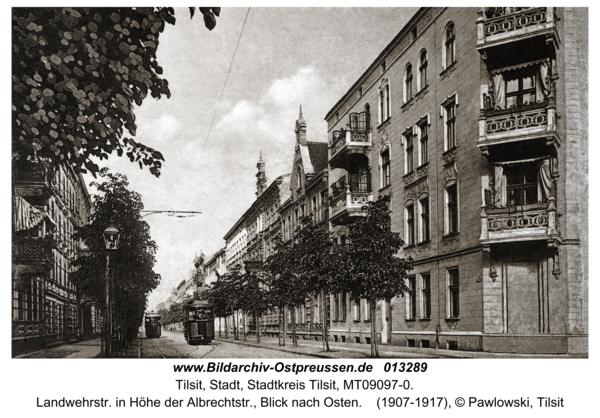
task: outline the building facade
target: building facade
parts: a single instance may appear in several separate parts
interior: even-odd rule
[[[366,343],[373,325],[382,343],[467,350],[543,353],[587,352],[588,316],[587,276],[587,9],[541,7],[533,8],[421,8],[327,115],[329,142],[330,228],[344,242],[346,224],[362,213],[363,202],[391,195],[392,230],[402,233],[406,245],[398,256],[414,258],[414,270],[409,273],[407,295],[378,303],[378,318],[369,318],[366,301],[351,301],[349,295],[331,296],[331,335],[334,340]]]
[[[302,115],[302,108],[300,107],[299,117],[294,128],[296,139],[289,189],[289,197],[281,206],[278,211],[281,220],[282,236],[283,241],[293,241],[295,230],[299,225],[303,217],[310,216],[321,228],[328,229],[328,210],[329,198],[328,189],[327,142],[307,141],[307,124]],[[298,338],[319,338],[322,334],[322,301],[320,297],[308,297],[305,305],[297,309],[286,312],[286,322],[289,330],[294,314]],[[324,303],[328,303],[327,297]],[[326,312],[330,311],[326,307]]]
[[[92,204],[83,178],[69,167],[62,165],[55,170],[45,166],[43,162],[13,161],[13,168],[12,273],[13,306],[12,313],[12,335],[13,355],[98,334],[102,331],[102,315],[85,295],[81,295],[70,279],[70,275],[74,270],[73,263],[84,248],[73,237],[75,230],[88,223]]]

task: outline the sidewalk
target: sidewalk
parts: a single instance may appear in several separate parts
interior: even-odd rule
[[[102,346],[101,337],[80,342],[63,345],[17,356],[14,358],[24,358],[28,359],[33,358],[83,358],[102,358]],[[141,337],[140,333],[133,343],[131,348],[119,354],[115,354],[114,358],[140,358]]]
[[[329,342],[330,352],[323,352],[323,341],[298,340],[298,347],[293,347],[291,340],[286,340],[286,346],[279,346],[277,338],[261,337],[261,343],[256,343],[256,336],[247,336],[247,341],[237,340],[231,338],[217,337],[213,340],[242,345],[245,345],[321,358],[370,358],[370,345],[365,344]],[[530,354],[496,353],[473,351],[464,351],[429,348],[418,348],[378,344],[381,358],[470,358],[501,359],[560,358],[587,358],[587,356],[563,354]]]

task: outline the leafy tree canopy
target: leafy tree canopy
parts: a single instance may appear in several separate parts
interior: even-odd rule
[[[133,140],[137,127],[135,122],[134,105],[140,106],[148,94],[156,99],[170,95],[167,79],[159,77],[163,72],[156,59],[159,37],[167,24],[175,24],[174,8],[49,8],[12,8],[12,140],[13,154],[18,160],[36,156],[46,158],[55,164],[65,161],[77,171],[97,173],[100,169],[89,157],[105,159],[115,150],[120,157],[124,152],[132,162],[138,162],[141,168],[146,165],[154,176],[159,176],[163,157],[160,152]],[[221,8],[199,8],[208,29],[214,29]],[[189,8],[193,17],[195,8]]]
[[[105,305],[106,257],[110,253],[110,267],[113,277],[115,306],[130,309],[129,318],[140,317],[145,311],[148,295],[158,286],[161,276],[153,271],[157,246],[150,236],[149,225],[139,216],[143,206],[140,194],[128,189],[127,177],[119,174],[111,174],[104,168],[99,172],[102,183],[92,183],[100,194],[92,196],[94,207],[89,224],[76,231],[75,238],[82,240],[88,250],[86,255],[81,256],[74,262],[77,269],[72,275],[73,282],[83,294],[93,298],[102,309]],[[121,234],[118,250],[106,250],[102,234],[112,219]]]

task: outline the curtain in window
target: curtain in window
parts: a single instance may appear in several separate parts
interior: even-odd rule
[[[545,61],[540,64],[537,83],[536,84],[536,100],[539,101],[545,100],[548,96],[550,92],[549,62]]]
[[[540,180],[538,183],[538,203],[542,203],[542,195],[547,201],[553,194],[553,185],[550,170],[550,165],[549,160],[544,160],[540,165],[540,169],[539,174]]]
[[[503,109],[505,106],[505,85],[502,73],[498,73],[493,76],[494,86],[494,93],[495,109]]]
[[[505,208],[507,205],[507,200],[506,177],[504,174],[503,166],[497,164],[494,169],[495,178],[494,179],[494,208]]]

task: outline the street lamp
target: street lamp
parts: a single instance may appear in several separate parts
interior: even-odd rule
[[[107,335],[105,338],[105,355],[109,356],[111,353],[112,321],[112,313],[110,307],[110,269],[109,260],[110,252],[108,252],[106,258],[106,325]],[[114,221],[111,220],[107,229],[104,231],[103,236],[107,250],[116,250],[119,243],[120,233],[114,225]]]

